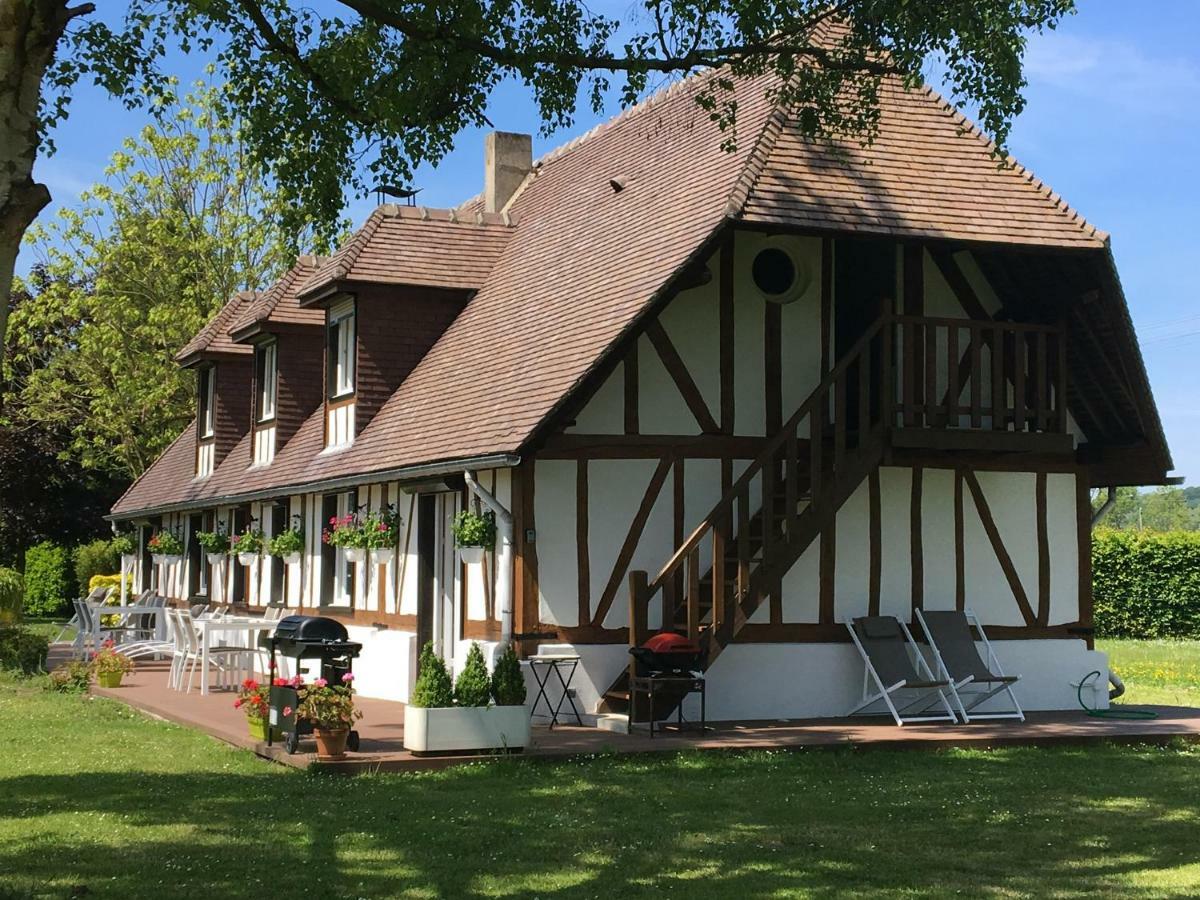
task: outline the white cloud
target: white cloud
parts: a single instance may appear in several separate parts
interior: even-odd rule
[[[1026,74],[1032,87],[1046,86],[1061,89],[1081,96],[1149,114],[1191,120],[1191,107],[1200,91],[1200,68],[1190,59],[1150,56],[1134,45],[1116,40],[1084,38],[1059,32],[1047,32],[1031,39],[1025,58]]]

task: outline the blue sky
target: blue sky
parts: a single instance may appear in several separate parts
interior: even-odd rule
[[[1057,30],[1033,39],[1027,58],[1027,108],[1017,121],[1009,144],[1012,153],[1098,227],[1112,233],[1112,244],[1178,472],[1200,484],[1200,311],[1196,298],[1197,239],[1191,228],[1200,199],[1196,166],[1200,159],[1200,120],[1195,113],[1200,91],[1200,4],[1193,0],[1157,0],[1152,4],[1131,4],[1124,0],[1079,0],[1080,11]],[[84,87],[77,93],[70,120],[55,133],[59,154],[38,163],[37,176],[48,184],[57,205],[74,203],[80,191],[100,179],[110,153],[145,122],[141,115],[127,111],[97,88]],[[463,134],[454,152],[435,169],[419,171],[420,201],[432,206],[452,205],[480,190],[482,170],[482,131]],[[489,116],[499,129],[534,132],[536,155],[594,126],[596,118],[582,113],[574,128],[546,138],[536,136],[538,123],[526,90],[507,84],[494,95]],[[178,74],[185,79],[197,76],[202,60],[179,59]],[[350,217],[359,222],[373,204],[369,199],[351,202]],[[31,259],[26,251],[17,268],[22,271]]]

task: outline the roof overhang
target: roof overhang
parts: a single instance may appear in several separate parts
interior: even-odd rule
[[[391,481],[419,483],[427,483],[445,476],[457,475],[468,469],[511,468],[520,464],[521,456],[510,453],[502,453],[461,458],[354,474],[321,480],[284,484],[254,491],[192,499],[106,515],[107,521],[122,521],[149,516],[251,502],[297,494],[330,492],[368,484]]]

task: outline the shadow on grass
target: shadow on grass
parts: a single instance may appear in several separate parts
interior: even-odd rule
[[[51,884],[61,894],[82,883],[95,895],[150,896],[157,892],[224,897],[563,896],[834,894],[983,895],[1192,894],[1200,883],[1196,791],[1200,784],[1200,756],[1178,750],[1099,748],[1084,750],[1009,750],[990,753],[819,752],[786,754],[692,755],[642,760],[600,758],[569,763],[498,763],[425,776],[384,776],[347,779],[268,771],[253,775],[220,773],[31,775],[0,780],[0,882],[22,889]]]

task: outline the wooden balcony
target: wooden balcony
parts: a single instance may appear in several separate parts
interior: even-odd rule
[[[900,315],[890,317],[897,362],[894,387],[883,391],[892,400],[883,418],[889,423],[893,447],[975,450],[1069,452],[1074,444],[1068,430],[1066,399],[1066,347],[1063,327],[1042,324],[982,321]]]

